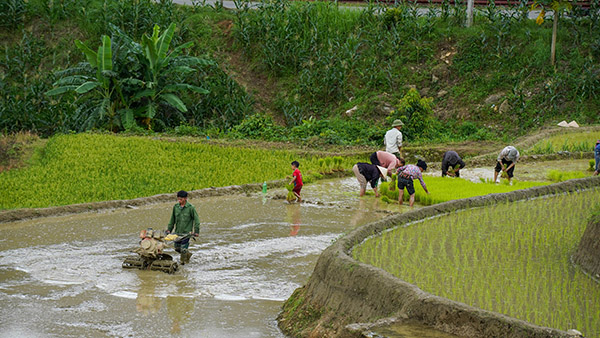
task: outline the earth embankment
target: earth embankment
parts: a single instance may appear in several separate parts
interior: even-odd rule
[[[415,210],[409,213],[392,216],[356,229],[333,244],[321,255],[307,284],[297,290],[286,302],[279,318],[280,328],[289,335],[300,337],[326,336],[335,337],[360,337],[362,331],[353,329],[352,323],[369,322],[391,317],[398,321],[417,322],[453,334],[465,337],[574,337],[570,333],[550,328],[542,327],[520,320],[477,308],[427,293],[381,269],[354,260],[351,256],[351,251],[354,246],[371,236],[393,227],[460,209],[485,206],[501,202],[522,200],[546,195],[584,190],[600,185],[600,177],[592,177],[507,193],[495,194],[452,201]]]
[[[594,277],[600,279],[600,213],[591,218],[579,244],[578,248],[573,257],[574,262],[581,265],[585,271]]]

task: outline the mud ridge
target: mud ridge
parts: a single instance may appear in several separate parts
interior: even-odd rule
[[[28,208],[4,210],[0,210],[0,223],[10,222],[28,219],[56,216],[89,212],[95,212],[120,208],[134,208],[146,205],[169,202],[176,202],[175,192],[143,197],[126,200],[116,200],[85,203],[44,208]],[[188,192],[188,198],[192,199],[219,196],[239,194],[244,194],[248,195],[262,191],[262,183],[249,183],[251,184],[236,185],[224,187],[213,187],[196,190]],[[353,174],[351,170],[346,170],[335,172],[322,174],[324,179],[344,177]],[[267,181],[268,189],[285,187],[289,180],[283,179],[278,180]]]
[[[600,281],[600,214],[595,214],[590,220],[580,242],[577,250],[573,256],[573,261],[581,266],[583,270],[594,278]]]
[[[355,260],[351,256],[352,248],[370,236],[400,225],[461,209],[484,206],[509,201],[516,201],[541,196],[589,189],[600,186],[600,176],[571,180],[555,184],[506,193],[492,194],[447,202],[422,208],[403,214],[394,215],[379,221],[357,228],[337,241],[322,253],[307,284],[297,290],[284,304],[283,310],[278,319],[279,326],[288,335],[299,337],[363,337],[361,325],[348,325],[354,323],[369,323],[385,318],[392,318],[397,321],[415,322],[463,337],[523,337],[538,338],[575,337],[570,333],[555,329],[535,325],[531,323],[471,306],[427,293],[381,269]]]

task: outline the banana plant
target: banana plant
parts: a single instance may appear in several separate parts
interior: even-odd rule
[[[111,130],[120,129],[127,130],[135,126],[137,120],[151,129],[152,122],[158,112],[171,107],[180,114],[180,120],[186,120],[182,113],[187,112],[187,107],[179,96],[181,92],[188,91],[203,94],[209,93],[205,89],[188,83],[191,74],[197,71],[198,66],[213,64],[212,61],[197,57],[181,55],[184,49],[192,47],[194,43],[188,42],[169,51],[176,24],[171,24],[161,35],[159,26],[155,25],[152,36],[144,35],[140,44],[136,42],[115,26],[111,25],[113,39],[102,35],[102,43],[96,52],[79,40],[74,43],[84,54],[87,61],[58,73],[59,80],[54,84],[55,88],[45,93],[50,96],[71,92],[79,94],[77,101],[76,119],[82,130],[107,127]]]
[[[49,96],[62,94],[71,91],[80,95],[77,100],[78,105],[75,118],[85,120],[81,125],[83,130],[102,126],[101,123],[108,123],[108,129],[121,126],[129,126],[133,121],[133,114],[128,108],[121,92],[119,79],[113,69],[113,56],[110,37],[103,35],[101,39],[101,43],[96,52],[79,39],[75,41],[76,46],[84,53],[87,61],[66,70],[59,72],[60,79],[54,83],[55,88],[45,93]],[[117,117],[117,112],[122,115],[120,121]]]
[[[152,36],[144,35],[140,46],[143,53],[144,74],[143,85],[133,96],[133,101],[140,100],[144,103],[136,111],[136,115],[142,117],[149,128],[151,120],[155,117],[160,103],[169,106],[180,112],[187,112],[187,107],[178,95],[181,91],[190,91],[206,95],[208,91],[202,88],[185,82],[186,75],[197,71],[194,67],[212,64],[212,62],[201,58],[181,55],[182,51],[193,46],[193,42],[188,42],[175,48],[169,53],[169,49],[176,27],[173,22],[161,35],[159,25],[154,26]]]

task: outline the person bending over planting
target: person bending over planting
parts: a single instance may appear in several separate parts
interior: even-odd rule
[[[179,240],[174,240],[174,250],[180,253],[181,264],[189,263],[190,258],[192,255],[188,250],[190,237],[185,235],[193,234],[192,235],[197,238],[199,231],[200,219],[194,206],[187,201],[188,192],[182,190],[177,193],[177,203],[173,206],[170,220],[167,229],[166,233],[174,233],[180,236],[186,236]]]
[[[365,194],[367,182],[371,185],[376,197],[379,197],[379,194],[377,190],[377,184],[380,177],[384,180],[386,179],[387,169],[383,167],[367,163],[358,162],[360,163],[355,164],[352,169],[360,185],[360,191],[359,196],[364,196]]]
[[[501,170],[507,174],[509,184],[514,174],[514,168],[516,163],[519,159],[519,152],[515,147],[511,146],[507,146],[500,152],[498,156],[494,174],[494,181],[496,184],[498,174]]]
[[[460,169],[463,169],[465,167],[465,163],[455,151],[448,151],[444,153],[442,163],[442,177],[447,176],[445,175],[451,176],[460,177]]]
[[[413,182],[414,179],[418,179],[420,182],[425,192],[429,194],[428,190],[422,176],[422,172],[426,170],[427,166],[426,162],[422,160],[418,160],[417,165],[406,165],[398,168],[398,174],[397,178],[398,182],[399,194],[398,200],[399,206],[403,204],[404,187],[410,195],[409,200],[409,206],[412,207],[414,203],[415,197],[415,190]]]
[[[384,151],[376,151],[378,152],[373,152],[370,156],[371,165],[372,164],[380,166],[387,168],[389,175],[397,168],[404,165],[404,159],[396,157],[395,155]]]
[[[293,171],[292,177],[293,177],[289,184],[289,185],[294,184],[293,192],[296,197],[298,202],[302,202],[301,195],[300,197],[300,192],[303,186],[303,184],[302,175],[299,169],[299,163],[298,161],[295,161],[291,162],[291,167]]]

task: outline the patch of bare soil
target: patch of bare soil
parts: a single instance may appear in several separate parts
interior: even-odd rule
[[[31,156],[36,147],[41,147],[45,144],[46,140],[41,140],[37,135],[27,132],[21,133],[7,135],[0,135],[0,172],[1,172],[24,167],[26,162]]]
[[[276,80],[270,77],[266,71],[261,70],[246,57],[241,50],[233,48],[234,38],[230,35],[234,24],[232,20],[223,20],[216,25],[222,29],[222,32],[226,38],[227,45],[222,56],[227,63],[227,67],[222,67],[225,72],[229,75],[249,93],[252,94],[256,102],[256,109],[270,115],[279,124],[284,125],[285,121],[280,114],[273,112],[273,102],[275,98],[275,94],[279,92],[280,88]]]

